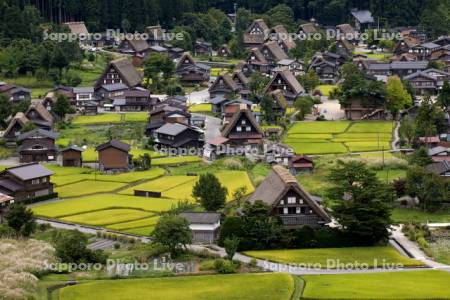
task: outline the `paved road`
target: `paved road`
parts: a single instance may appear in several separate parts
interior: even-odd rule
[[[194,114],[192,115],[197,115],[204,116],[206,119],[205,132],[205,138],[206,142],[210,142],[209,141],[214,139],[221,135],[220,131],[222,124],[222,120],[218,118],[208,115],[198,114]]]
[[[320,114],[324,115],[327,120],[340,120],[345,118],[345,114],[344,110],[342,110],[338,100],[330,100],[326,97],[321,97],[322,104],[317,105],[317,106],[319,110]]]
[[[186,95],[188,99],[188,103],[191,104],[197,104],[208,103],[209,99],[209,92],[207,88],[199,91],[196,91]]]
[[[399,148],[400,143],[399,130],[400,126],[400,122],[395,122],[394,134],[394,138],[391,146],[392,150],[398,150]]]

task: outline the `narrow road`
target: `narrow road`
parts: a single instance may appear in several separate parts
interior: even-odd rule
[[[394,150],[399,150],[400,139],[399,134],[400,122],[396,121],[398,122],[395,122],[394,134],[394,138],[392,142],[391,149]]]
[[[220,131],[222,124],[222,120],[218,118],[208,115],[198,114],[194,114],[192,115],[202,116],[206,118],[205,129],[205,141],[208,142],[220,136],[221,135]]]

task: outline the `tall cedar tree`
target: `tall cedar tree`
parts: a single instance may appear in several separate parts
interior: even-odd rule
[[[201,174],[199,180],[193,188],[192,194],[194,198],[198,201],[205,210],[210,211],[216,211],[224,207],[226,198],[228,192],[227,188],[222,186],[220,182],[216,176],[210,173]]]
[[[391,206],[390,202],[393,198],[393,192],[391,188],[384,184],[377,178],[376,174],[372,171],[363,163],[355,161],[346,162],[338,161],[337,166],[331,170],[329,177],[330,181],[335,185],[328,190],[328,196],[337,202],[332,209],[333,216],[342,227],[344,232],[348,234],[355,243],[362,245],[374,245],[380,243],[387,243],[389,236],[389,228],[392,223],[391,216]]]

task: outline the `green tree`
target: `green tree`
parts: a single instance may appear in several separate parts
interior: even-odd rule
[[[446,128],[445,121],[445,115],[441,108],[434,103],[428,95],[422,101],[417,113],[416,122],[416,136],[418,137],[433,136],[439,133],[444,132]]]
[[[168,55],[164,54],[155,53],[151,53],[144,63],[144,74],[146,78],[150,79],[152,84],[153,88],[157,90],[161,90],[167,83],[168,79],[172,76],[175,70],[175,66],[173,62]]]
[[[225,239],[224,244],[225,250],[227,254],[227,258],[230,260],[233,260],[233,258],[236,252],[239,245],[240,240],[236,237],[231,237],[233,238],[229,238]]]
[[[59,71],[59,78],[61,78],[63,69],[69,66],[69,61],[66,55],[60,47],[56,47],[53,52],[52,55],[50,62],[51,66],[58,69]]]
[[[58,115],[60,118],[64,119],[66,115],[74,112],[74,110],[70,103],[68,99],[65,95],[60,94],[60,95],[57,96],[57,99],[53,108],[53,110],[57,116]]]
[[[233,198],[236,202],[239,208],[241,206],[242,202],[247,194],[247,188],[246,186],[242,186],[235,190],[233,194]]]
[[[334,184],[327,192],[328,196],[334,201],[336,201],[332,208],[332,215],[342,227],[343,231],[351,237],[354,242],[363,245],[373,245],[379,243],[387,243],[389,235],[389,229],[392,222],[390,215],[392,208],[390,202],[393,198],[393,192],[391,188],[384,184],[377,178],[376,174],[367,167],[364,163],[356,161],[344,162],[339,160],[336,167],[332,169],[328,179]]]
[[[294,108],[298,109],[297,118],[299,120],[303,120],[307,114],[311,114],[312,113],[312,109],[314,105],[314,100],[313,98],[309,96],[305,96],[305,97],[298,97],[294,103]]]
[[[407,144],[411,147],[416,136],[415,133],[416,133],[415,124],[413,120],[412,120],[407,116],[401,120],[401,122],[399,130],[400,136],[406,139]]]
[[[249,88],[252,94],[253,99],[254,98],[259,98],[264,92],[266,87],[270,80],[268,77],[264,76],[260,73],[259,72],[255,72],[250,75],[249,80]]]
[[[305,89],[308,92],[312,92],[320,83],[320,78],[312,69],[303,75],[298,77],[298,80]]]
[[[52,242],[56,250],[55,254],[62,262],[69,263],[106,263],[107,255],[101,250],[93,251],[87,248],[88,242],[88,237],[84,234],[77,230],[68,230],[70,231],[59,232],[55,232],[52,238]]]
[[[8,125],[7,124],[6,120],[12,113],[12,105],[8,98],[5,95],[1,94],[0,97],[0,126],[4,128]]]
[[[447,112],[450,106],[450,84],[448,80],[446,79],[444,82],[443,88],[438,96],[437,101],[441,108],[442,107]]]
[[[428,152],[426,147],[421,147],[417,149],[408,157],[409,164],[414,165],[421,166],[423,167],[428,165],[432,163],[433,162],[432,157],[428,156]]]
[[[34,220],[33,212],[27,208],[23,205],[14,203],[9,208],[9,210],[6,216],[6,220],[9,227],[13,229],[17,234],[27,237],[31,235],[35,230],[36,224]]]
[[[388,78],[386,89],[386,93],[387,107],[396,118],[399,111],[407,107],[412,105],[412,99],[408,92],[403,85],[399,77],[393,76]]]
[[[427,172],[423,167],[416,166],[409,169],[408,170],[406,178],[406,191],[410,196],[418,198],[420,207],[424,210],[429,211],[437,211],[442,205],[444,201],[448,200],[449,193],[448,186],[444,179],[437,175],[436,174]]]
[[[273,99],[271,95],[267,94],[261,97],[260,103],[260,107],[263,119],[267,124],[272,124],[275,120],[273,112]]]
[[[222,186],[220,182],[216,176],[210,173],[206,173],[200,175],[199,181],[195,184],[192,191],[192,195],[200,204],[205,210],[210,211],[216,211],[224,207],[226,199],[228,193],[227,188]]]
[[[181,250],[186,249],[186,246],[192,242],[192,233],[189,227],[189,222],[184,218],[176,215],[172,215],[168,214],[161,217],[156,225],[152,235],[151,235],[155,242],[160,244],[167,248],[170,253],[174,255],[178,254]]]

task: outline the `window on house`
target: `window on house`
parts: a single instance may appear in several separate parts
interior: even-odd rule
[[[33,179],[32,181],[32,185],[36,185],[40,183],[40,180],[38,179]]]
[[[288,204],[295,204],[296,202],[296,198],[294,197],[288,197]]]
[[[296,207],[296,214],[300,214],[301,212],[300,207]]]
[[[237,132],[241,132],[242,131],[242,127],[240,126],[239,126],[236,128]]]
[[[302,204],[304,203],[304,200],[303,199],[299,199],[299,203]]]
[[[47,178],[45,177],[46,178],[42,178],[42,183],[46,183],[47,182]]]
[[[280,203],[280,205],[284,205],[284,200],[281,200]]]
[[[283,214],[288,214],[288,208],[283,208]]]
[[[242,125],[246,125],[246,120],[242,120],[241,123]]]
[[[246,129],[247,132],[250,132],[251,131],[251,127],[249,126],[247,126]]]

